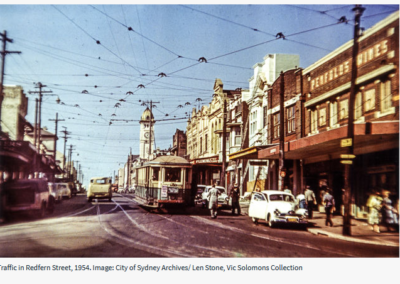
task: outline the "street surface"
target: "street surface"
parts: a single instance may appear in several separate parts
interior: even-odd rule
[[[154,212],[141,207],[133,200],[134,194],[121,194],[115,193],[111,202],[107,200],[94,200],[88,204],[85,194],[80,194],[57,205],[54,213],[42,219],[36,219],[26,216],[18,216],[0,225],[0,257],[224,257],[228,258],[245,257],[382,257],[399,257],[398,248],[356,243],[314,235],[301,228],[289,227],[269,228],[264,221],[257,225],[253,224],[248,216],[232,216],[229,210],[221,210],[217,219],[210,219],[208,210],[200,206]]]

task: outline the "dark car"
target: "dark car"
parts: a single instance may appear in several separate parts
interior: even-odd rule
[[[46,211],[50,213],[54,212],[55,201],[54,196],[50,194],[47,181],[40,179],[33,179],[29,180],[23,180],[9,181],[2,184],[2,206],[5,214],[9,215],[15,212],[27,212],[34,213],[38,217],[44,217]]]

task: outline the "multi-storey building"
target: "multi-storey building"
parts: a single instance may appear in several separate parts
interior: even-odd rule
[[[367,211],[364,207],[370,191],[376,188],[390,190],[393,199],[398,199],[399,177],[399,71],[399,14],[396,12],[363,33],[359,40],[359,51],[356,58],[352,57],[353,41],[348,42],[329,54],[303,70],[296,68],[282,73],[267,91],[267,105],[268,137],[265,149],[260,149],[254,153],[243,152],[242,158],[254,158],[268,160],[270,164],[267,183],[269,188],[280,188],[279,181],[287,186],[297,195],[307,183],[315,192],[319,200],[323,197],[319,194],[328,187],[332,189],[339,208],[342,202],[345,171],[341,156],[346,153],[347,130],[350,118],[354,120],[354,141],[351,141],[354,147],[353,172],[351,179],[353,180],[351,200],[354,215],[365,215]],[[349,105],[351,81],[351,68],[353,60],[356,60],[357,71],[355,101],[354,106]],[[286,176],[280,178],[278,163],[282,161],[286,169]],[[354,118],[349,116],[349,107],[354,107]],[[281,105],[285,110],[281,117]],[[239,156],[234,152],[231,157]]]

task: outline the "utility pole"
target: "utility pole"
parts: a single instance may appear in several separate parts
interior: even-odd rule
[[[38,121],[38,129],[37,129],[34,130],[38,132],[37,139],[37,148],[40,155],[40,153],[41,127],[41,106],[43,94],[50,93],[52,93],[52,91],[44,91],[41,89],[48,86],[41,84],[43,83],[37,82],[35,88],[39,88],[39,91],[30,91],[27,93],[32,94],[39,94]],[[35,127],[36,128],[36,124]]]
[[[3,30],[3,33],[0,33],[0,37],[3,42],[2,49],[0,52],[1,54],[2,61],[0,75],[0,134],[2,133],[1,118],[1,113],[3,97],[4,74],[5,72],[5,58],[6,54],[16,53],[18,54],[22,53],[19,51],[7,51],[6,48],[6,43],[8,42],[12,43],[14,41],[13,40],[7,37],[7,32]]]
[[[55,120],[53,119],[49,119],[49,121],[55,121],[55,130],[54,145],[54,160],[56,163],[56,155],[57,145],[58,135],[57,137],[58,133],[57,134],[58,126],[58,122],[61,121],[66,121],[63,119],[58,119],[58,113],[56,113],[56,118]]]
[[[355,96],[359,88],[356,86],[357,72],[357,58],[359,47],[358,42],[360,35],[360,25],[361,17],[365,8],[360,5],[356,5],[352,10],[355,14],[354,27],[353,52],[352,53],[352,67],[350,93],[349,103],[348,120],[348,129],[347,138],[349,139],[350,145],[347,149],[347,157],[354,157],[354,110]],[[344,187],[345,189],[343,201],[344,205],[343,226],[343,235],[350,236],[351,234],[351,220],[350,216],[351,206],[352,188],[354,179],[353,176],[353,171],[352,160],[342,160],[341,162],[345,164],[345,168]]]
[[[63,157],[64,155],[63,160],[63,171],[65,172],[66,156],[66,147],[67,137],[68,139],[67,134],[69,134],[71,133],[67,131],[67,127],[63,127],[65,126],[62,127],[66,129],[60,132],[64,133],[64,146]]]
[[[279,129],[279,150],[280,148],[279,155],[279,190],[283,191],[284,190],[285,182],[286,171],[285,166],[285,151],[284,146],[285,148],[284,141],[285,135],[284,126],[285,128],[284,117],[285,112],[284,103],[284,74],[282,70],[280,74],[281,79],[280,84],[280,109],[279,118],[280,122]]]

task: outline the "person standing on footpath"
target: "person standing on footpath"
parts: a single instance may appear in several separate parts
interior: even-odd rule
[[[377,233],[380,233],[379,220],[379,215],[381,210],[382,204],[382,198],[381,198],[379,190],[375,188],[373,192],[367,201],[367,205],[369,208],[368,222],[371,227],[372,230]]]
[[[211,217],[212,219],[217,218],[218,200],[218,195],[220,195],[220,193],[217,189],[216,187],[216,183],[213,183],[212,187],[208,193],[207,195],[209,202],[209,206]]]
[[[325,205],[326,219],[326,225],[327,227],[329,223],[332,228],[333,225],[333,221],[332,223],[331,215],[335,209],[335,201],[332,195],[330,194],[331,190],[328,188],[327,187],[326,192],[323,198],[323,204]]]
[[[236,214],[235,213],[235,210],[236,208],[239,216],[241,214],[241,210],[239,202],[240,195],[239,191],[238,184],[235,184],[233,190],[231,191],[232,207],[232,215]]]
[[[306,188],[305,193],[304,193],[307,206],[308,214],[308,218],[311,219],[313,218],[313,208],[316,203],[316,198],[314,193],[311,189],[309,185],[307,185]]]

